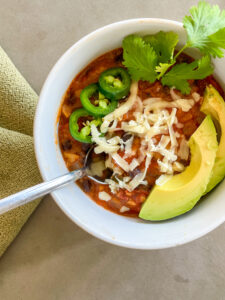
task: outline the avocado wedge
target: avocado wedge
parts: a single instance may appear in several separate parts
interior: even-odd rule
[[[211,190],[224,178],[225,174],[225,104],[224,100],[215,88],[211,84],[205,89],[204,100],[200,110],[206,114],[210,114],[214,122],[219,125],[220,138],[214,166],[212,171],[212,175],[206,190],[205,194]]]
[[[146,220],[156,221],[169,219],[185,213],[194,207],[205,191],[210,179],[218,147],[216,131],[211,117],[208,115],[190,138],[189,143],[191,154],[191,158],[190,165],[182,173],[175,175],[164,184],[161,186],[155,186],[145,202],[144,203],[139,214],[139,217]]]

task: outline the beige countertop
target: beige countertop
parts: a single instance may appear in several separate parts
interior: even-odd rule
[[[0,300],[17,299],[26,300],[47,299],[111,300],[180,299],[225,299],[225,226],[223,225],[206,236],[194,242],[180,247],[156,251],[141,251],[122,248],[110,245],[91,236],[71,222],[61,211],[49,195],[42,203],[30,219],[14,242],[0,261]],[[198,2],[193,0],[104,0],[62,0],[0,0],[0,43],[21,72],[38,93],[51,67],[65,50],[80,38],[91,31],[101,26],[124,19],[140,17],[161,17],[180,21],[191,5]],[[218,4],[225,10],[225,0],[209,1]]]

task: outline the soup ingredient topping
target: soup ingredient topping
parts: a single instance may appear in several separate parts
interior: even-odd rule
[[[99,199],[104,201],[108,201],[112,198],[111,197],[107,192],[101,191],[103,192],[99,192]]]
[[[165,184],[158,186],[156,185],[152,190],[149,196],[142,206],[139,216],[144,219],[156,221],[168,219],[184,213],[193,208],[205,191],[210,180],[218,147],[217,138],[217,134],[211,117],[208,115],[203,121],[199,127],[191,137],[189,141],[191,152],[191,160],[189,166],[182,173],[172,176]]]
[[[148,35],[143,38],[144,41],[152,47],[157,55],[157,62],[160,63],[164,63],[171,62],[171,64],[174,60],[174,51],[175,47],[179,41],[178,36],[175,32],[165,32],[161,31],[153,35]]]
[[[152,48],[150,44],[145,42],[142,37],[135,35],[131,35],[124,38],[123,43],[123,55],[124,61],[123,63],[127,68],[133,80],[137,81],[140,80],[146,80],[153,84],[157,78],[157,74],[155,71],[157,64],[157,55],[153,48]]]
[[[96,119],[88,120],[86,118],[89,117],[89,112],[88,112],[83,108],[82,108],[75,110],[71,115],[69,121],[69,125],[70,133],[74,139],[83,143],[92,143],[91,130],[91,126],[94,125],[97,127],[101,124],[101,120],[100,118]],[[82,122],[82,118],[85,118],[85,119],[86,120]]]
[[[127,68],[133,80],[146,80],[152,83],[157,79],[162,78],[162,84],[170,86],[174,86],[184,94],[188,94],[190,91],[188,80],[195,79],[202,79],[213,73],[213,68],[210,60],[210,55],[214,56],[223,57],[223,53],[220,48],[225,49],[225,9],[221,12],[217,5],[212,6],[204,1],[200,1],[198,5],[191,8],[190,12],[192,16],[186,16],[183,21],[184,28],[186,29],[188,38],[186,43],[182,49],[174,56],[174,50],[178,40],[178,36],[172,32],[160,32],[154,35],[150,35],[143,37],[136,35],[131,35],[124,38],[123,43],[123,50],[124,64]],[[200,49],[204,57],[200,60],[195,61],[191,66],[185,63],[180,64],[176,61],[178,57],[186,48],[193,47]],[[170,70],[175,63],[176,66]]]
[[[207,193],[211,190],[224,178],[225,174],[225,104],[224,100],[215,88],[211,85],[206,87],[204,96],[204,100],[201,109],[205,114],[210,114],[215,121],[216,126],[217,126],[219,145],[216,157],[214,166],[212,171],[212,175],[206,191],[205,193]]]
[[[137,94],[138,90],[138,82],[133,82],[131,86],[130,94],[129,98],[114,111],[103,118],[103,122],[100,127],[100,132],[94,124],[91,125],[92,140],[97,144],[94,151],[98,154],[103,152],[109,154],[105,165],[114,171],[114,173],[111,179],[105,179],[114,194],[120,188],[132,191],[138,186],[148,184],[145,179],[147,171],[151,163],[152,159],[156,157],[156,162],[161,173],[170,175],[176,172],[183,171],[184,167],[181,163],[177,162],[179,152],[182,159],[187,160],[189,155],[188,148],[185,138],[179,134],[178,129],[180,125],[177,119],[176,113],[178,108],[187,113],[194,105],[196,101],[192,98],[186,99],[178,98],[173,101],[166,101],[160,98],[148,98],[142,101]],[[135,151],[134,147],[135,141],[138,142],[139,147]],[[130,118],[126,121],[126,114],[130,114]],[[101,132],[104,132],[105,136],[101,136]],[[137,172],[134,176],[130,174]],[[178,142],[182,140],[182,143]]]
[[[210,57],[208,56],[203,56],[202,58],[193,62],[189,64],[185,63],[178,64],[174,66],[173,67],[168,73],[166,73],[162,80],[163,85],[166,85],[172,87],[177,86],[175,87],[183,93],[187,95],[190,91],[190,87],[188,81],[188,79],[202,79],[206,77],[212,73],[213,72],[213,68],[210,61]]]
[[[197,7],[195,6],[191,7],[190,10],[191,16],[185,16],[183,20],[183,25],[187,32],[188,37],[187,42],[184,48],[191,47],[199,48],[201,52],[205,54],[209,54],[215,57],[223,57],[223,52],[220,48],[225,49],[225,10],[221,11],[220,10],[218,5],[211,5],[204,1],[200,1]]]
[[[118,100],[128,95],[130,89],[131,81],[130,77],[127,71],[123,68],[111,68],[101,73],[100,77],[99,78],[99,88],[102,94],[103,94],[108,98],[112,100]]]
[[[89,113],[90,114],[96,117],[103,116],[108,114],[114,110],[117,106],[117,101],[113,100],[113,101],[106,99],[104,95],[99,92],[99,89],[98,84],[90,84],[82,90],[80,97],[82,105]]]

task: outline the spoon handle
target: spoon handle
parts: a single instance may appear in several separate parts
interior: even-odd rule
[[[0,214],[2,214],[17,207],[28,203],[57,189],[62,187],[67,184],[77,180],[81,178],[86,174],[84,169],[79,169],[66,174],[62,176],[56,178],[50,181],[44,182],[14,194],[2,199],[0,199]]]

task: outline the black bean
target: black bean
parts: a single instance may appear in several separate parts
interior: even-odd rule
[[[123,53],[120,54],[115,57],[115,62],[122,62],[123,58]]]
[[[112,174],[113,174],[113,171],[111,169],[107,168],[103,171],[103,178],[100,180],[111,178]]]
[[[88,179],[83,179],[82,185],[85,192],[90,192],[91,188],[91,181]]]
[[[135,168],[133,171],[129,171],[128,175],[132,178],[134,177],[142,171],[138,168]]]
[[[125,142],[129,140],[132,136],[131,134],[126,133],[122,136],[122,140]]]
[[[73,106],[76,101],[76,97],[74,96],[72,96],[68,98],[66,102],[66,104],[71,106],[72,104]]]
[[[62,147],[64,151],[69,150],[73,147],[72,146],[71,140],[66,140],[66,141],[62,143]]]
[[[82,143],[82,149],[86,154],[91,146],[91,144],[86,143]]]
[[[88,76],[91,72],[95,71],[95,67],[93,66],[89,66],[86,70],[85,75]]]

